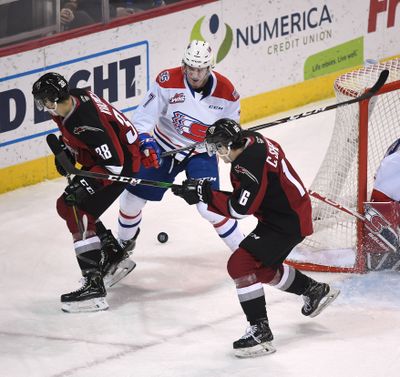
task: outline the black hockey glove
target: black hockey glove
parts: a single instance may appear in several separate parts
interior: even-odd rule
[[[190,179],[183,181],[182,186],[173,186],[172,191],[175,195],[181,197],[190,205],[199,203],[201,201],[208,204],[211,199],[212,195],[211,182],[206,179],[200,179],[198,180],[194,179]]]
[[[59,136],[59,142],[61,147],[66,154],[69,159],[74,166],[76,162],[75,158],[71,152],[67,147],[63,141],[62,136]],[[65,176],[67,175],[67,173],[63,167],[55,157],[55,166],[57,171],[60,175]]]
[[[65,188],[64,195],[64,199],[67,205],[71,206],[78,205],[78,206],[83,203],[100,188],[102,187],[101,183],[94,179],[81,177],[76,176],[69,185]]]

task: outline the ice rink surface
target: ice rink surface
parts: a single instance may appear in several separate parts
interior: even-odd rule
[[[311,319],[301,315],[302,298],[265,286],[269,317],[277,353],[253,359],[236,359],[232,353],[232,342],[243,335],[247,324],[237,299],[235,288],[226,271],[226,263],[230,254],[209,224],[200,217],[195,208],[168,193],[161,203],[149,203],[145,209],[141,232],[133,258],[137,263],[136,269],[122,282],[108,291],[109,311],[81,314],[65,314],[60,309],[59,295],[79,288],[80,273],[75,258],[69,233],[55,210],[55,202],[66,184],[64,177],[0,195],[1,244],[0,249],[0,375],[7,377],[248,377],[255,376],[282,377],[399,377],[400,371],[400,277],[398,273],[371,273],[364,275],[311,273],[317,279],[330,282],[341,290],[341,296],[318,317]],[[262,133],[279,142],[306,185],[310,184],[321,161],[330,138],[335,112],[331,111],[267,129]],[[118,207],[116,202],[102,217],[104,223],[115,231]],[[228,167],[221,164],[222,187],[229,190]],[[239,223],[246,234],[256,224],[253,218]],[[169,233],[169,240],[165,245],[157,242],[157,235],[161,230]]]

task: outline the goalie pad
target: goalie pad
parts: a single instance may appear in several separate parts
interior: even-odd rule
[[[364,223],[362,241],[362,250],[366,253],[367,263],[368,270],[400,269],[400,265],[399,238],[398,231],[400,223],[400,204],[397,202],[366,202],[364,205],[366,219]]]

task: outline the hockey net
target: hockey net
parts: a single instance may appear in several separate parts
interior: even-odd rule
[[[363,214],[363,202],[369,199],[373,187],[374,175],[387,149],[400,135],[400,58],[365,67],[345,74],[337,78],[334,85],[337,102],[342,102],[358,96],[375,83],[383,69],[388,69],[390,73],[387,81],[383,88],[379,91],[380,95],[373,97],[369,100],[338,108],[330,143],[323,161],[310,189],[330,199]],[[314,234],[306,239],[291,253],[289,262],[299,268],[321,271],[352,272],[365,272],[365,257],[361,245],[362,222],[350,215],[312,197]]]

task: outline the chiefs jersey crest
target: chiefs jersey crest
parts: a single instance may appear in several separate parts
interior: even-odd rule
[[[259,184],[259,182],[257,178],[245,168],[239,165],[235,165],[234,169],[236,173],[241,174],[247,175],[249,178],[258,184]]]
[[[103,132],[104,132],[103,130],[98,128],[84,125],[82,126],[78,126],[74,128],[73,133],[76,135],[78,135],[86,131]]]

